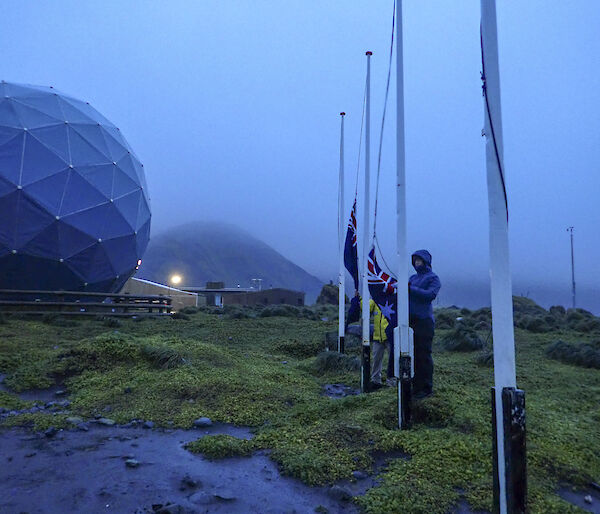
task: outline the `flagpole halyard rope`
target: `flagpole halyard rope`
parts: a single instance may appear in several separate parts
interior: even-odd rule
[[[377,175],[374,214],[374,219],[373,242],[375,242],[376,236],[377,215],[378,199],[381,166],[382,150],[385,121],[391,75],[394,41],[396,2],[394,0],[392,22],[392,29],[390,47],[388,70],[382,118],[381,124],[379,145],[378,154]]]
[[[482,27],[480,25],[480,38],[482,62],[482,71],[481,75],[482,85],[482,91],[485,101],[486,109],[486,113],[490,124],[491,136],[494,147],[495,155],[498,166],[503,192],[506,210],[507,223],[508,221],[508,207],[507,194],[504,175],[501,161],[497,145],[493,121],[489,104],[486,85],[485,62]]]

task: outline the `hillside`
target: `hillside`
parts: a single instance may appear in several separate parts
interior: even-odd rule
[[[194,222],[173,228],[152,238],[136,277],[168,284],[169,277],[176,272],[183,277],[183,284],[190,286],[204,286],[207,281],[220,281],[225,282],[226,287],[250,287],[252,278],[263,278],[262,288],[279,287],[306,292],[306,303],[312,303],[318,294],[322,285],[321,281],[284,257],[268,245],[233,225],[210,222]]]

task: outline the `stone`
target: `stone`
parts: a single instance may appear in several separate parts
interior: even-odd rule
[[[115,421],[111,419],[102,417],[97,420],[97,423],[102,425],[109,426],[113,426],[115,425]]]
[[[89,427],[87,423],[83,422],[82,423],[78,423],[76,426],[79,430],[88,432],[87,431],[89,430]]]
[[[125,461],[125,465],[130,468],[135,468],[139,467],[140,463],[140,462],[135,459],[128,459]]]
[[[67,391],[61,389],[54,392],[55,396],[63,396],[67,394]]]
[[[368,478],[368,474],[363,471],[357,470],[352,472],[353,477],[357,480],[363,480],[367,478]]]
[[[49,427],[48,429],[44,431],[44,435],[48,438],[54,437],[58,431],[57,428],[53,427]]]
[[[207,417],[200,417],[193,422],[194,427],[205,427],[210,426],[213,424],[211,419]]]
[[[235,496],[231,491],[226,489],[222,489],[215,493],[214,496],[216,499],[227,502],[236,500]]]
[[[185,508],[178,504],[168,504],[154,511],[158,514],[182,514],[186,512]]]
[[[143,424],[143,428],[147,429],[151,429],[154,428],[155,425],[153,421],[145,421]]]
[[[213,503],[215,500],[215,496],[211,494],[204,492],[198,492],[189,497],[189,501],[195,504],[200,505],[207,505]]]
[[[83,422],[83,418],[76,416],[66,417],[66,422],[74,425],[78,425],[78,424]]]
[[[594,501],[593,500],[591,495],[587,495],[584,497],[584,501],[588,504],[590,504]]]
[[[189,488],[191,489],[196,488],[200,485],[199,481],[194,479],[188,474],[186,474],[182,479],[181,481],[180,490],[184,490]]]
[[[333,485],[328,491],[328,495],[334,499],[341,501],[346,502],[352,499],[352,495],[350,491],[338,485]]]

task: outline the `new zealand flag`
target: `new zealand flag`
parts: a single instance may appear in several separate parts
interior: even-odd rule
[[[369,253],[367,265],[368,273],[368,284],[370,295],[388,321],[392,330],[397,326],[397,280],[386,273],[381,269],[376,260],[374,246]]]
[[[346,237],[344,251],[344,263],[346,268],[354,280],[355,290],[359,290],[358,266],[357,249],[357,234],[356,211],[356,201],[355,199],[350,216]]]

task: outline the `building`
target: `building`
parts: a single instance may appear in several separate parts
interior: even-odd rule
[[[171,305],[173,311],[177,311],[187,306],[200,306],[205,305],[205,299],[196,294],[171,287],[170,286],[142,279],[131,277],[127,281],[120,292],[124,294],[141,295],[162,295],[169,296],[173,299]]]
[[[249,306],[260,305],[286,304],[298,306],[304,306],[305,293],[281,288],[274,288],[262,290],[257,290],[254,288],[244,288],[240,287],[230,288],[224,287],[224,282],[207,282],[206,287],[182,287],[183,290],[195,293],[206,299],[206,305],[212,305],[221,307],[225,305],[245,305]]]
[[[303,306],[305,299],[305,293],[281,288],[273,288],[260,291],[255,290],[231,296],[227,299],[227,304],[247,305],[249,306],[262,305],[285,304],[297,306]]]

